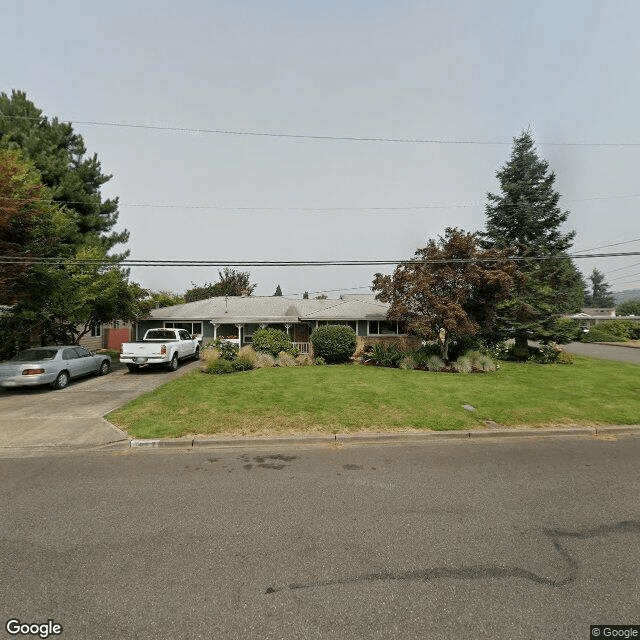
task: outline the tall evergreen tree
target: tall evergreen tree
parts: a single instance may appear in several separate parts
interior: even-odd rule
[[[280,285],[278,284],[274,294],[272,295],[276,296],[280,296],[280,298],[283,294]]]
[[[514,139],[511,157],[496,173],[500,186],[501,194],[487,193],[486,216],[486,231],[481,234],[485,248],[509,249],[511,256],[517,259],[518,269],[510,298],[500,306],[499,313],[501,331],[504,336],[511,330],[515,333],[516,353],[523,357],[528,353],[528,339],[566,341],[557,319],[563,314],[576,311],[582,306],[582,280],[581,275],[567,254],[576,232],[561,229],[569,215],[558,206],[560,195],[554,188],[555,174],[549,171],[549,164],[538,156],[531,134],[527,130]]]
[[[85,241],[89,239],[98,244],[106,251],[110,251],[115,245],[127,242],[129,235],[127,231],[113,232],[118,219],[118,198],[102,200],[100,189],[113,176],[103,174],[97,155],[87,157],[85,144],[82,136],[74,132],[70,123],[61,122],[56,118],[47,118],[26,96],[25,92],[13,90],[11,96],[0,92],[0,149],[20,150],[25,158],[31,162],[40,175],[42,184],[48,188],[48,197],[64,205],[66,209],[77,214],[77,231],[80,237],[76,241]]]
[[[589,292],[585,302],[585,306],[592,307],[614,307],[614,295],[610,292],[608,283],[605,280],[604,274],[596,268],[594,268],[588,279],[591,283],[591,291]]]
[[[11,271],[3,266],[1,275],[0,303],[13,306],[0,320],[0,351],[11,350],[38,335],[42,344],[54,342],[75,342],[90,329],[92,323],[131,318],[136,314],[135,293],[128,283],[128,272],[117,267],[117,262],[128,254],[108,255],[112,247],[129,239],[127,231],[113,232],[118,216],[116,199],[102,200],[100,189],[111,177],[103,174],[96,156],[85,158],[86,150],[82,137],[74,132],[70,124],[45,117],[22,92],[14,91],[11,96],[0,94],[0,147],[1,235],[8,235],[0,245],[0,254],[8,265],[12,256],[53,259],[52,263],[37,261],[33,264],[22,263]]]

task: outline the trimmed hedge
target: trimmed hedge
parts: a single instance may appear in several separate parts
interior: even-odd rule
[[[328,325],[326,326],[321,326],[314,330],[310,338],[314,352],[314,357],[321,358],[328,364],[332,364],[346,362],[352,357],[356,349],[356,335],[352,328],[342,325]]]
[[[281,330],[269,328],[257,329],[253,334],[252,341],[252,347],[257,352],[267,353],[276,358],[279,353],[283,351],[295,357],[298,354],[287,334]]]

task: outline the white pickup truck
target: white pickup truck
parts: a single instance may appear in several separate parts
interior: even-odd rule
[[[200,353],[200,348],[198,340],[193,338],[186,330],[170,328],[147,329],[142,341],[122,343],[120,354],[120,362],[125,363],[131,373],[143,367],[155,364],[165,364],[170,371],[178,370],[179,361],[189,358],[199,359]]]

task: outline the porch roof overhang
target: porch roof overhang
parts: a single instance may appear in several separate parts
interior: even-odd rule
[[[292,324],[301,322],[297,316],[236,316],[226,315],[224,316],[220,316],[210,319],[211,324]]]

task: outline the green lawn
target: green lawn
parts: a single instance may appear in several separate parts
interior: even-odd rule
[[[403,430],[448,430],[484,427],[486,419],[508,426],[640,424],[640,366],[577,356],[575,365],[547,365],[502,363],[499,371],[488,374],[450,374],[350,365],[263,369],[217,376],[194,372],[160,387],[108,415],[108,419],[137,438],[177,437],[185,435],[319,433]],[[465,411],[463,404],[475,406],[476,412]]]

